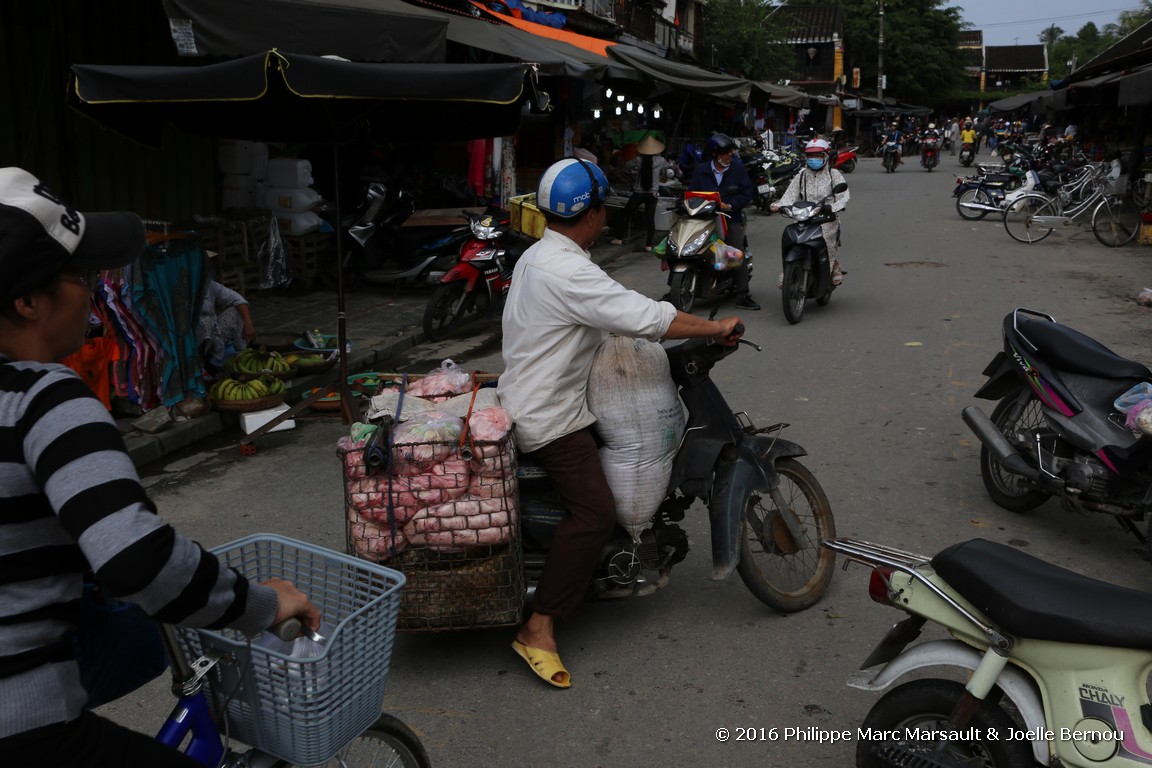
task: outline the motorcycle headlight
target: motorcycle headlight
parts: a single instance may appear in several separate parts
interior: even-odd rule
[[[680,256],[684,257],[694,255],[702,249],[707,243],[712,233],[706,230],[699,234],[686,244],[680,251]]]
[[[473,234],[477,239],[486,241],[496,239],[500,236],[499,227],[495,224],[485,225],[479,222],[475,222],[471,224],[471,230]]]

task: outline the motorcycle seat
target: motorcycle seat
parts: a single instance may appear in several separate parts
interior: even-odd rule
[[[1016,321],[1020,335],[1037,349],[1038,353],[1050,364],[1059,370],[1101,378],[1152,380],[1152,372],[1146,366],[1118,355],[1097,341],[1073,329],[1055,322],[1029,319],[1018,315]],[[1011,324],[1011,316],[1006,321]]]
[[[954,544],[939,553],[931,561],[933,569],[957,592],[1005,632],[1020,637],[1066,643],[1152,650],[1152,594],[1090,578],[1043,561],[1009,546],[981,539]]]

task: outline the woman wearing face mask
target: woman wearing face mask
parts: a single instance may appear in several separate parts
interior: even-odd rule
[[[843,174],[832,167],[829,158],[831,147],[827,141],[817,138],[807,143],[805,149],[806,165],[792,180],[784,194],[770,208],[775,212],[782,206],[787,206],[801,200],[819,203],[830,197],[832,210],[836,212],[844,210],[849,200],[848,190],[834,195],[832,191],[835,186],[846,183]],[[822,225],[823,235],[827,244],[832,273],[832,280],[835,285],[841,285],[844,272],[838,260],[839,224],[838,219]],[[781,273],[777,286],[782,286],[783,274]]]

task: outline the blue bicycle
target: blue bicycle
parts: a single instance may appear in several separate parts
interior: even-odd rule
[[[380,710],[396,627],[400,591],[405,579],[398,571],[284,537],[261,533],[212,550],[229,565],[254,582],[276,577],[292,580],[322,610],[327,636],[312,636],[307,655],[299,653],[301,641],[279,642],[270,637],[251,642],[231,630],[211,631],[160,627],[172,665],[173,691],[179,700],[156,738],[210,768],[268,768],[291,765],[358,766],[387,766],[399,768],[429,768],[430,762],[419,737],[400,720]],[[227,744],[233,738],[253,747],[248,752],[234,752]],[[277,633],[294,639],[300,622]]]

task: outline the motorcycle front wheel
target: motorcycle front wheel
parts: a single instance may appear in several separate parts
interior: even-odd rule
[[[957,198],[956,209],[961,218],[971,221],[982,220],[988,215],[989,211],[966,208],[964,204],[995,205],[991,195],[984,189],[979,186],[963,190]]]
[[[805,269],[801,261],[785,262],[783,281],[781,290],[783,313],[790,324],[796,324],[801,321],[807,299],[809,272]]]
[[[1034,488],[1022,477],[1006,471],[988,447],[981,447],[980,466],[982,480],[990,497],[998,506],[1013,512],[1026,512],[1038,507],[1049,498],[1049,494]],[[1034,397],[1029,400],[1017,418],[1012,419],[1012,411],[1017,402],[1018,394],[1012,394],[1002,400],[993,411],[991,421],[1013,446],[1019,446],[1021,441],[1015,437],[1020,434],[1034,434],[1036,430],[1046,430],[1047,426],[1040,401]],[[1028,457],[1029,464],[1035,460]]]
[[[835,552],[820,545],[821,540],[835,536],[835,526],[829,500],[813,474],[795,459],[785,458],[776,462],[775,468],[780,480],[779,491],[788,508],[781,511],[768,493],[753,493],[746,502],[741,545],[741,558],[737,570],[746,587],[763,603],[781,612],[794,612],[806,609],[820,600],[831,580],[835,566]],[[781,515],[790,515],[801,531],[802,540],[794,542]]]
[[[429,340],[438,341],[446,339],[462,321],[466,313],[469,297],[466,289],[467,280],[456,280],[449,283],[438,284],[434,289],[425,310],[423,324],[425,335]]]
[[[889,735],[893,732],[913,737],[918,733],[946,733],[952,730],[948,718],[965,691],[964,685],[951,680],[919,679],[901,685],[882,696],[866,717],[860,728],[863,734],[884,732]],[[978,737],[970,741],[950,741],[947,748],[954,760],[946,764],[966,765],[973,764],[987,768],[1034,768],[1031,741],[1024,739],[1009,739],[1009,731],[1023,729],[991,696],[980,704],[964,731]],[[918,755],[931,760],[939,745],[937,741],[912,738],[890,739],[879,737],[858,739],[856,755],[856,768],[883,768],[893,765],[914,765]],[[924,765],[938,764],[932,760]],[[882,757],[882,752],[893,753]]]
[[[673,273],[670,278],[669,285],[669,297],[671,302],[676,309],[686,312],[691,312],[695,299],[697,272],[691,268],[684,271]]]

